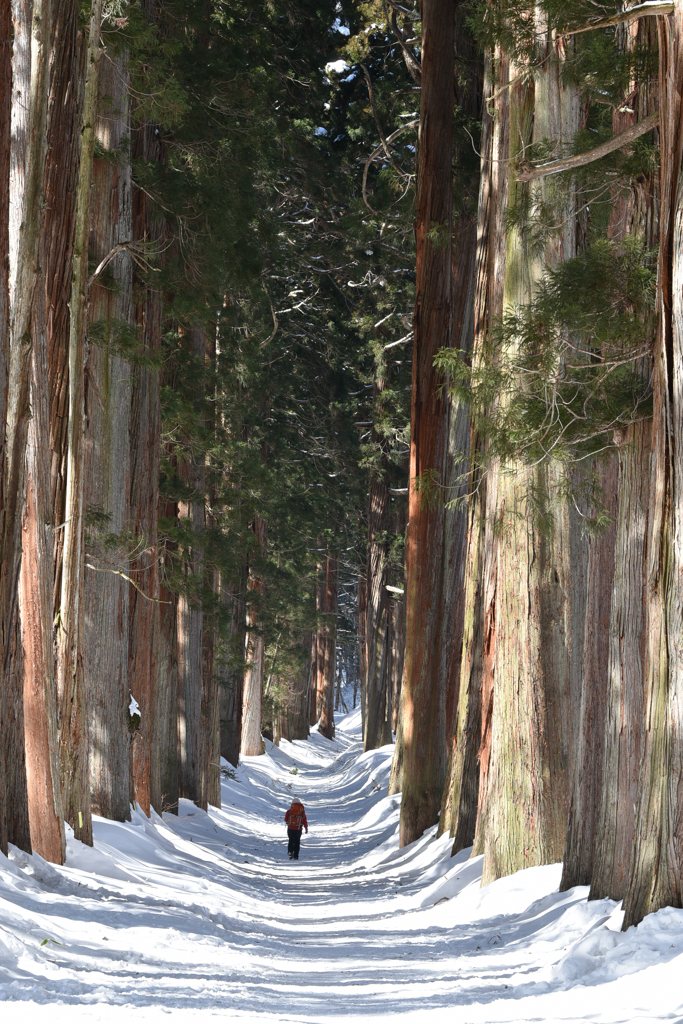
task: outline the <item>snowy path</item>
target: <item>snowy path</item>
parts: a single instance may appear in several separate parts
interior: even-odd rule
[[[619,933],[620,912],[610,900],[587,904],[585,888],[558,895],[559,865],[529,870],[480,889],[479,859],[449,858],[449,839],[435,839],[433,830],[403,852],[397,842],[399,799],[386,796],[391,749],[361,755],[356,713],[341,721],[333,744],[314,734],[309,742],[270,747],[265,757],[251,758],[223,786],[223,809],[205,814],[183,800],[180,817],[134,814],[131,824],[96,820],[94,851],[70,839],[67,867],[58,869],[13,850],[8,861],[0,855],[0,997],[3,1021],[108,1022],[227,1020],[300,1022],[390,1020],[493,1024],[497,1022],[683,1022],[683,912],[665,909],[625,935]],[[282,817],[293,792],[304,799],[311,827],[298,862],[288,861]]]

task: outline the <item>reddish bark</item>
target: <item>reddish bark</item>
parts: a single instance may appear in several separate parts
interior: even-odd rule
[[[402,722],[403,740],[403,794],[399,840],[403,846],[419,838],[423,831],[438,820],[446,766],[445,683],[439,672],[444,625],[442,601],[444,564],[444,512],[440,494],[425,493],[425,485],[444,485],[448,450],[448,398],[439,390],[442,380],[432,364],[437,351],[452,344],[452,154],[454,91],[454,29],[455,7],[453,0],[425,0],[422,7],[422,81],[416,205],[416,290],[411,417],[409,517],[406,558],[406,648]]]

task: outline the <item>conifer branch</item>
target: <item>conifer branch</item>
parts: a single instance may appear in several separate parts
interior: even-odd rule
[[[627,145],[657,126],[659,122],[659,113],[656,112],[591,150],[574,156],[554,161],[535,167],[527,163],[523,163],[517,177],[519,181],[524,182],[538,179],[549,175],[584,166],[597,160]]]
[[[665,15],[675,12],[675,3],[670,0],[645,0],[645,2],[611,16],[581,27],[561,33],[563,35],[576,35],[597,29],[609,27],[635,20],[641,17],[653,15]]]

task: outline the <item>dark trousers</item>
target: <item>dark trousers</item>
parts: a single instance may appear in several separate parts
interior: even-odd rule
[[[294,859],[298,859],[299,855],[301,836],[301,830],[288,828],[288,854]]]

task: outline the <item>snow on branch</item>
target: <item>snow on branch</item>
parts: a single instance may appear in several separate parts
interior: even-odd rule
[[[517,176],[519,181],[525,182],[541,178],[549,175],[584,166],[601,158],[616,150],[624,147],[657,126],[659,122],[659,113],[657,112],[642,120],[591,150],[571,157],[554,161],[534,167],[527,163],[523,164]]]

